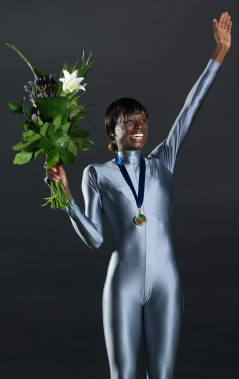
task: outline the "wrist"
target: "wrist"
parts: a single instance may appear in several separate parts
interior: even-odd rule
[[[221,64],[222,64],[223,60],[229,49],[228,47],[223,44],[219,43],[218,43],[217,47],[211,59],[215,60],[216,61]]]
[[[218,43],[217,46],[216,50],[225,52],[226,53],[229,51],[230,47],[229,47],[223,43]]]

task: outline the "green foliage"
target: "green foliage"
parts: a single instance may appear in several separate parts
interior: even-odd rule
[[[8,102],[9,107],[13,110],[11,113],[11,114],[18,113],[23,113],[23,109],[22,109],[21,105],[18,104],[14,102]]]
[[[49,123],[47,122],[45,123],[44,123],[40,130],[40,134],[44,137],[46,136],[49,125]]]
[[[23,151],[25,152],[18,153],[15,157],[14,161],[13,162],[14,164],[18,164],[21,165],[30,161],[32,157],[32,155],[33,153],[29,151]]]

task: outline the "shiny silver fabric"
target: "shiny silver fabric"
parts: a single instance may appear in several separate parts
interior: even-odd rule
[[[146,168],[144,201],[141,211],[147,218],[147,223],[143,226],[137,226],[132,220],[139,211],[133,194],[114,159],[102,164],[91,164],[83,171],[82,188],[85,204],[85,213],[77,206],[72,195],[73,207],[67,207],[66,211],[70,217],[74,228],[86,245],[93,249],[99,248],[103,241],[103,212],[109,222],[113,235],[113,247],[103,291],[103,318],[104,332],[111,374],[111,379],[136,379],[137,363],[142,331],[145,337],[148,379],[172,379],[183,311],[183,295],[181,289],[179,272],[175,258],[171,229],[172,197],[172,176],[176,157],[187,135],[191,125],[222,65],[211,59],[204,71],[190,92],[183,107],[170,132],[167,139],[157,146],[145,159]],[[130,176],[138,194],[139,166],[141,151],[119,151],[120,155]]]

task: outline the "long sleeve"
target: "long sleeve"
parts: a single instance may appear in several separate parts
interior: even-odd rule
[[[83,172],[82,183],[82,191],[84,199],[85,205],[85,213],[81,210],[75,202],[72,193],[70,197],[73,205],[65,208],[66,213],[69,215],[74,228],[80,237],[85,243],[89,247],[93,249],[98,249],[101,245],[103,241],[103,216],[101,195],[97,183],[97,174],[95,169],[91,164],[85,168]]]
[[[172,172],[173,172],[175,161],[178,153],[182,145],[186,138],[194,119],[202,105],[202,104],[212,85],[222,65],[216,61],[210,58],[209,62],[204,71],[195,84],[189,93],[187,97],[183,107],[172,127],[168,136],[166,140],[161,143],[148,155],[149,160],[152,157],[157,158]]]

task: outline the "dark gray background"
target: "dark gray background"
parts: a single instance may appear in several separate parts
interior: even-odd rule
[[[103,287],[112,248],[111,230],[105,219],[104,244],[97,250],[90,250],[77,235],[68,217],[64,212],[41,206],[50,192],[44,181],[44,158],[21,166],[12,164],[16,152],[11,147],[19,142],[23,128],[17,126],[24,118],[20,115],[11,115],[6,101],[20,102],[23,96],[29,97],[22,87],[34,78],[30,69],[18,55],[4,43],[12,43],[28,58],[34,67],[49,74],[55,72],[57,80],[65,60],[69,65],[81,58],[84,48],[86,57],[93,51],[91,60],[98,59],[83,83],[88,82],[87,90],[81,100],[103,105],[89,109],[92,122],[87,119],[81,127],[91,131],[90,137],[96,144],[93,151],[79,151],[75,165],[66,167],[70,187],[79,206],[84,209],[81,185],[83,169],[91,163],[100,163],[113,159],[115,155],[109,151],[107,146],[110,141],[105,133],[104,120],[105,111],[111,102],[121,97],[134,97],[149,110],[149,130],[147,142],[141,153],[146,156],[167,136],[190,90],[204,70],[216,47],[213,31],[213,18],[219,19],[222,12],[228,11],[232,18],[232,46],[179,154],[174,172],[173,191],[174,200],[173,223],[173,236],[185,299],[185,314],[175,373],[175,379],[231,379],[238,378],[239,315],[238,238],[239,185],[238,174],[238,18],[239,4],[233,0],[169,0],[165,1],[139,0],[124,1],[91,0],[5,1],[1,3],[1,144],[1,185],[2,223],[0,279],[1,286],[0,357],[0,379],[41,379],[110,378],[108,360],[104,341],[101,304]],[[142,340],[139,362],[138,379],[146,378],[144,347]]]

